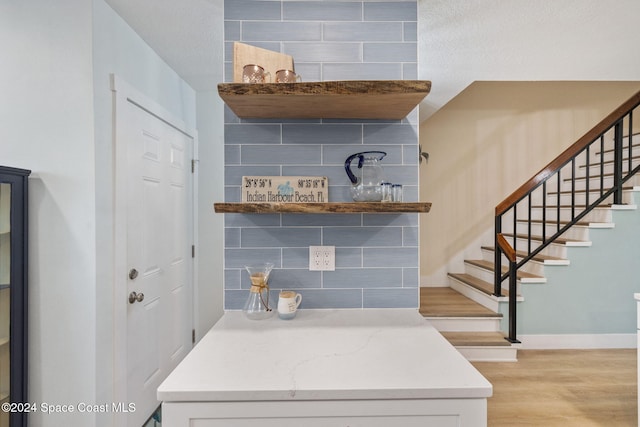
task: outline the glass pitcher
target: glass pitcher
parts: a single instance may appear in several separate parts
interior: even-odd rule
[[[352,184],[351,189],[351,194],[354,201],[381,201],[383,197],[382,187],[381,184],[387,180],[381,162],[387,153],[380,151],[368,151],[354,154],[348,157],[345,162],[345,170]],[[358,159],[357,168],[352,171],[352,163],[356,158]]]

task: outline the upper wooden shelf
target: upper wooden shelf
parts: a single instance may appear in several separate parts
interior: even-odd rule
[[[340,81],[250,84],[240,83],[222,83],[218,85],[218,91],[220,96],[239,118],[323,118],[346,119],[403,119],[427,96],[431,88],[431,82],[423,80],[354,80],[352,81]]]
[[[305,213],[309,214],[318,213],[425,213],[430,211],[431,206],[431,202],[335,202],[333,203],[214,203],[214,211],[217,213]]]

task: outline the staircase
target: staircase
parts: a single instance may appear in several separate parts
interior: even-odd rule
[[[513,200],[507,209],[499,211],[500,206],[496,208],[496,235],[500,234],[513,254],[513,264],[509,260],[504,249],[500,247],[497,258],[495,244],[481,246],[482,259],[465,259],[463,272],[448,272],[448,284],[440,287],[421,287],[420,311],[467,359],[475,361],[517,361],[517,349],[522,346],[515,336],[515,307],[513,307],[513,326],[509,321],[509,291],[516,293],[516,305],[525,303],[526,287],[546,283],[545,267],[550,265],[571,268],[566,248],[577,247],[588,249],[591,245],[589,230],[594,228],[605,229],[614,227],[612,211],[616,209],[637,209],[636,203],[640,198],[640,174],[636,173],[640,167],[640,135],[634,133],[632,113],[640,101],[640,92],[588,133],[531,180],[537,182],[522,196],[513,197],[527,187],[527,183],[509,198]],[[504,280],[510,272],[507,266],[511,264],[516,278],[509,289],[509,280]],[[620,133],[624,122],[632,141]],[[495,267],[498,259],[502,274],[496,276]],[[549,174],[550,168],[554,163],[558,166]],[[544,187],[539,184],[544,173]],[[614,132],[613,123],[619,123]],[[577,145],[588,147],[585,155],[584,148]]]

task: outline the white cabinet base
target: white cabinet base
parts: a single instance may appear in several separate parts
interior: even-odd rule
[[[339,427],[386,427],[390,426],[417,427],[435,426],[433,427],[464,426],[483,427],[487,425],[487,406],[486,399],[415,399],[411,400],[371,400],[337,401],[213,402],[164,402],[162,408],[164,424],[174,427],[248,427],[252,426],[271,427]]]

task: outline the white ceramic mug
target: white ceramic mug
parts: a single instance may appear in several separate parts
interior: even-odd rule
[[[302,300],[302,295],[293,291],[288,291],[284,290],[279,293],[278,305],[277,306],[278,314],[281,319],[288,320],[294,318],[296,314],[297,309],[300,304]]]

